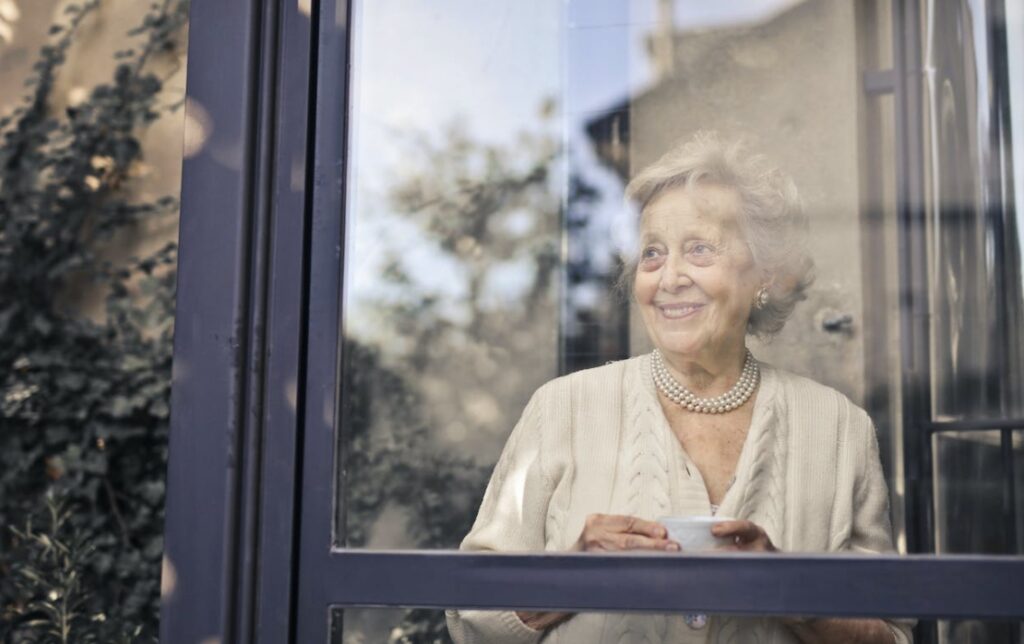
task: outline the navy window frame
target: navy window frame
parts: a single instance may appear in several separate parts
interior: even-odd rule
[[[333,548],[335,453],[339,438],[338,395],[343,253],[350,0],[192,0],[187,114],[210,127],[203,149],[184,161],[178,292],[161,635],[165,642],[328,642],[333,607],[546,608],[567,610],[692,611],[776,615],[897,616],[1006,619],[1024,618],[1024,557],[912,555],[908,556],[714,555],[673,558],[541,554],[489,555],[442,552],[379,552]],[[870,72],[864,78],[865,92],[896,94],[902,271],[910,300],[903,326],[906,453],[929,455],[907,463],[908,525],[923,528],[910,536],[911,550],[929,552],[932,500],[929,440],[935,431],[991,428],[1024,429],[1019,418],[944,427],[926,422],[927,344],[918,328],[925,304],[912,296],[920,291],[924,253],[920,135],[907,125],[921,109],[913,78],[920,72],[913,29],[894,29],[896,69]],[[917,25],[918,1],[893,2],[895,25]]]

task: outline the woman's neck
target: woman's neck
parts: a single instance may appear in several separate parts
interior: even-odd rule
[[[746,356],[746,347],[741,342],[739,345],[693,357],[679,355],[661,351],[662,356],[671,375],[679,382],[695,394],[704,397],[719,395],[731,389],[739,379],[743,368]]]

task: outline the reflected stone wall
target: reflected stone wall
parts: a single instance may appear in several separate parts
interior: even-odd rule
[[[804,2],[757,25],[676,32],[674,70],[632,101],[630,116],[630,174],[634,174],[660,156],[673,141],[690,138],[697,130],[717,130],[724,139],[742,137],[795,178],[811,221],[811,252],[817,265],[817,280],[781,334],[769,345],[751,344],[759,358],[840,389],[861,405],[865,394],[862,324],[858,127],[860,96],[854,4],[849,2]],[[853,316],[852,332],[828,333],[822,330],[823,318],[846,313]],[[633,355],[650,347],[638,317],[633,316]]]

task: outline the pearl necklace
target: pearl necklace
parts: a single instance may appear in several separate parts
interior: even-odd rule
[[[750,398],[758,383],[760,372],[758,364],[748,349],[740,378],[730,390],[719,396],[711,398],[700,398],[676,381],[668,371],[657,348],[652,353],[652,376],[659,390],[669,399],[688,410],[700,413],[725,413],[740,407]]]

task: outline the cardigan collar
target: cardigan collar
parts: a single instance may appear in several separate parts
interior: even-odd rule
[[[722,501],[719,511],[720,515],[751,520],[762,526],[776,545],[783,542],[784,511],[783,490],[786,450],[785,424],[778,421],[786,415],[778,407],[783,404],[778,373],[769,365],[761,363],[761,381],[755,397],[751,424],[738,461],[733,484]],[[639,396],[627,397],[627,406],[636,405],[639,409],[625,410],[624,418],[644,419],[648,422],[630,423],[622,430],[633,437],[624,444],[643,446],[641,450],[675,450],[685,455],[685,451],[669,426],[661,406],[651,372],[651,355],[647,354],[636,359],[626,378],[634,381],[625,385],[628,390],[639,391]],[[649,497],[644,505],[650,514],[664,513],[669,495],[667,475],[650,476],[638,471],[630,479],[644,484],[643,496]],[[645,470],[652,464],[658,469],[663,469],[668,458],[661,458],[661,463],[649,462]]]

